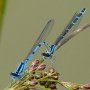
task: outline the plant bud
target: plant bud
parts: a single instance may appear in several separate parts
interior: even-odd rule
[[[36,60],[32,62],[31,65],[31,66],[35,66],[39,64],[39,60]]]
[[[84,84],[83,87],[85,90],[90,90],[90,83],[86,84]]]
[[[50,73],[46,74],[50,77],[52,76],[52,73]]]
[[[47,76],[48,72],[45,71],[44,74],[44,76]]]
[[[37,66],[31,66],[28,71],[30,74],[31,71],[35,71],[37,68]]]
[[[50,84],[51,83],[47,81],[45,84],[45,88],[48,88]]]
[[[43,75],[41,73],[34,76],[36,77],[34,78],[39,79],[43,77]]]
[[[35,86],[37,84],[36,80],[32,80],[30,81],[29,82],[29,83],[31,86]]]
[[[56,86],[56,84],[50,84],[49,88],[52,89],[57,89]]]
[[[37,67],[37,70],[44,70],[46,67],[46,65],[44,64],[40,65]]]
[[[55,80],[58,80],[58,76],[53,76],[51,77]]]
[[[55,69],[54,68],[50,68],[49,71],[50,73],[54,73],[55,71]]]

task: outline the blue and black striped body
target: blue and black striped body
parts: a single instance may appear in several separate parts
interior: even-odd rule
[[[38,51],[41,46],[45,45],[45,42],[40,43],[37,47],[36,45],[36,47],[30,55],[17,66],[19,67],[17,67],[15,72],[11,72],[11,76],[13,80],[17,80],[17,79],[21,78],[22,74],[25,70],[28,63],[32,58],[34,54]]]
[[[51,58],[53,53],[57,50],[58,47],[59,49],[59,44],[64,38],[67,34],[67,33],[71,31],[72,29],[76,24],[77,23],[78,23],[85,12],[86,10],[84,7],[79,13],[75,13],[74,15],[66,27],[59,36],[58,36],[53,45],[51,45],[49,51],[48,51],[44,53],[41,54],[46,58],[44,59],[46,59],[50,57]]]
[[[16,72],[11,72],[11,74],[10,74],[13,80],[16,80],[21,78],[23,73],[24,73],[25,69],[26,69],[27,65],[32,58],[33,56],[37,51],[38,50],[40,49],[38,48],[42,48],[40,47],[45,45],[45,42],[44,42],[46,38],[47,38],[49,34],[52,29],[52,27],[54,23],[54,19],[52,19],[48,21],[43,30],[40,34],[36,41],[32,47],[30,51],[25,60],[22,61],[18,66],[15,71]]]

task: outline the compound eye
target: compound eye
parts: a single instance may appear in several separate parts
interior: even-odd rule
[[[11,76],[13,80],[17,80],[18,79],[22,77],[18,74],[13,72],[12,73],[11,71],[10,76]]]

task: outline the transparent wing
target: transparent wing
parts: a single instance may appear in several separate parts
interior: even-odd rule
[[[72,22],[76,17],[78,14],[79,13],[75,13],[71,19],[68,24],[62,32],[57,38],[54,43],[54,45],[56,45],[57,46],[60,42],[66,35],[67,33],[68,35],[68,31],[69,33],[72,29],[72,25],[73,26]]]
[[[90,27],[90,23],[88,23],[86,24],[74,31],[69,35],[66,37],[60,42],[58,47],[56,48],[58,49],[67,42],[72,38],[82,31],[89,27]]]
[[[55,19],[50,19],[52,20],[49,20],[41,33],[37,39],[35,43],[35,45],[41,43],[39,42],[45,41],[45,40],[51,31],[55,21],[53,20]]]
[[[76,26],[78,26],[80,21],[80,22],[83,15],[85,12],[87,10],[84,8],[82,10],[81,9],[79,13],[75,14],[68,25],[67,26],[66,28],[68,32],[70,32],[70,33],[67,34],[67,32],[64,31],[65,35],[63,34],[59,36],[59,39],[57,45],[56,45],[56,49],[59,49],[60,46],[59,45],[60,45],[59,43],[61,43],[61,41],[63,41],[64,38],[66,37],[67,35],[71,33],[70,31],[74,31]],[[61,38],[61,40],[60,39]],[[67,35],[66,34],[67,34]]]
[[[27,54],[27,58],[29,54],[30,55],[38,44],[41,42],[45,41],[45,40],[51,31],[55,21],[53,20],[55,19],[50,19],[52,20],[49,20],[41,33],[32,47],[28,55]]]

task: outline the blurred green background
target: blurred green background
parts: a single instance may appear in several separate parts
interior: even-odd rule
[[[1,31],[2,33],[1,29],[2,31],[3,20],[5,13],[3,12],[5,12],[6,0],[0,0],[0,41],[1,39]]]
[[[88,22],[90,22],[90,1],[88,0],[7,0],[7,5],[4,19],[4,23],[2,33],[2,37],[0,47],[0,90],[1,90],[7,86],[11,81],[11,79],[9,75],[11,71],[14,71],[16,67],[27,55],[30,49],[38,36],[41,32],[45,25],[49,19],[54,18],[55,20],[55,24],[52,31],[47,40],[48,43],[53,43],[56,38],[61,32],[67,24],[68,22],[76,11],[78,11],[82,8],[85,7],[87,10],[86,14],[85,14],[80,23],[80,25],[82,25]],[[88,30],[82,32],[71,40],[55,53],[55,57],[56,63],[55,67],[60,74],[60,80],[63,81],[68,81],[72,82],[85,83],[90,82],[90,37],[90,28],[86,29]],[[37,53],[34,58],[38,59],[39,57]],[[58,90],[65,90],[65,89],[61,87],[60,86]]]

